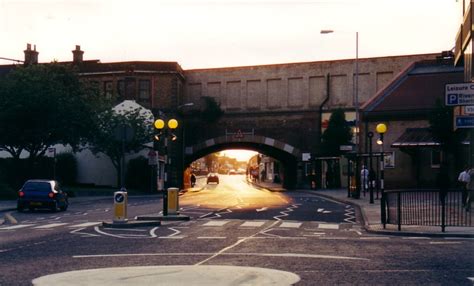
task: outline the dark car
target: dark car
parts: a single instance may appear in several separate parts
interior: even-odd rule
[[[27,180],[18,192],[17,209],[19,211],[23,211],[26,207],[30,210],[46,208],[55,211],[59,210],[63,211],[67,210],[69,204],[67,194],[61,190],[59,183],[54,180]]]
[[[215,173],[209,173],[207,177],[207,184],[212,183],[220,184],[219,183],[219,178],[217,174]]]

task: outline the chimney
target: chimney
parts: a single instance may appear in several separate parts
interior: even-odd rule
[[[27,45],[27,49],[25,50],[24,51],[25,58],[24,63],[25,65],[38,64],[38,56],[39,52],[36,51],[36,45],[34,45],[34,50],[31,50],[31,44],[28,43]]]
[[[80,46],[81,45],[76,45],[75,48],[76,49],[72,51],[73,55],[73,63],[75,64],[79,64],[83,62],[83,57],[84,51],[81,51]]]

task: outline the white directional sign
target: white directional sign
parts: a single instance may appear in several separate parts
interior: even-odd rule
[[[461,83],[457,84],[446,84],[445,89],[445,102],[446,106],[470,105],[474,105],[474,83]]]

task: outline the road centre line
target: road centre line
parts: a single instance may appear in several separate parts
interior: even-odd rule
[[[227,239],[227,237],[216,237],[218,236],[214,237],[209,237],[203,236],[201,237],[197,237],[197,239]]]
[[[355,257],[339,256],[327,255],[311,254],[289,253],[244,253],[232,252],[230,253],[223,253],[220,255],[231,256],[249,256],[268,257],[301,258],[327,259],[352,260],[359,260],[370,261],[370,259],[364,258]],[[73,255],[72,258],[95,258],[118,257],[128,257],[151,256],[209,256],[215,253],[147,253],[135,254],[106,254],[84,255]]]

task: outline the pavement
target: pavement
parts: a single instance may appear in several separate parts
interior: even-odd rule
[[[294,191],[314,194],[339,202],[352,205],[358,209],[361,216],[363,226],[367,232],[379,234],[390,235],[417,236],[440,237],[461,237],[474,238],[474,227],[459,227],[447,226],[443,233],[440,226],[402,225],[400,232],[397,225],[385,224],[385,228],[381,222],[381,217],[380,200],[376,199],[373,204],[369,204],[369,197],[368,192],[364,197],[363,193],[359,199],[348,197],[347,189],[340,189],[320,189],[316,190],[304,189],[298,189]],[[0,212],[5,212],[6,214],[0,217],[0,225],[6,222],[13,223],[8,212],[16,210],[16,200],[0,200]],[[255,186],[273,192],[293,192],[293,191],[284,189],[281,185],[267,182],[250,182]],[[181,193],[190,192],[198,192],[204,188],[196,185],[196,187],[185,190]],[[82,200],[87,200],[91,197],[79,197],[70,199],[72,203]]]

